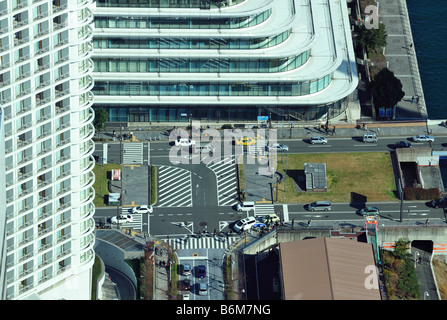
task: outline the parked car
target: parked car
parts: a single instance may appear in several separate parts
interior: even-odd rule
[[[311,137],[310,142],[312,144],[327,144],[327,142],[328,142],[326,138],[318,136],[314,136],[316,137]]]
[[[197,266],[197,270],[196,277],[199,278],[205,278],[206,276],[206,266],[204,265],[199,265]]]
[[[380,214],[379,209],[376,207],[368,207],[361,209],[360,212],[361,215],[376,215]]]
[[[255,218],[251,216],[240,220],[234,225],[234,229],[236,232],[240,232],[246,230],[248,230],[257,222]]]
[[[142,214],[146,213],[148,214],[153,212],[153,210],[152,206],[144,205],[140,205],[140,206],[132,208],[132,214]]]
[[[432,200],[430,203],[430,205],[434,208],[447,208],[447,198],[441,197],[443,198]]]
[[[421,134],[423,135],[417,135],[413,137],[413,141],[418,142],[434,142],[434,137],[432,136],[425,135]]]
[[[410,143],[406,141],[399,141],[394,144],[395,149],[396,148],[410,148],[412,147],[411,143]]]
[[[120,223],[121,224],[131,222],[133,222],[133,217],[130,215],[121,215],[119,216],[115,216],[110,219],[111,223],[114,224]]]
[[[191,266],[189,264],[185,264],[183,265],[182,266],[182,274],[185,275],[191,275]]]
[[[275,143],[268,146],[267,147],[267,151],[275,150],[278,151],[284,152],[289,151],[289,147],[286,145]]]

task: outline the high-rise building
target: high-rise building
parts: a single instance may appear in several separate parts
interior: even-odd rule
[[[0,0],[0,104],[5,119],[0,128],[5,129],[1,150],[4,161],[5,183],[0,184],[4,191],[0,197],[0,235],[2,235],[2,223],[5,223],[0,254],[0,274],[2,299],[89,299],[91,294],[91,271],[94,261],[94,221],[93,158],[94,112],[92,108],[93,98],[92,60],[93,14],[94,5],[92,0]]]
[[[108,111],[110,122],[172,122],[193,120],[210,121],[256,121],[258,116],[269,116],[271,120],[290,121],[319,121],[338,118],[356,120],[359,116],[356,92],[358,80],[346,0],[98,0],[95,15],[94,53],[95,107],[103,107]]]

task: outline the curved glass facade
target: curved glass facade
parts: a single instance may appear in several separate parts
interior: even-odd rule
[[[182,58],[161,58],[136,60],[118,59],[109,58],[105,59],[94,59],[94,68],[95,72],[183,72],[208,73],[212,72],[227,73],[269,73],[289,71],[301,67],[309,59],[309,52],[307,51],[302,54],[291,58],[246,60],[240,59],[204,59]]]
[[[259,49],[273,47],[287,40],[291,32],[290,29],[280,34],[270,37],[256,38],[252,39],[236,38],[203,38],[199,39],[183,38],[147,38],[143,39],[139,38],[135,39],[136,38],[99,37],[94,40],[94,48],[101,49],[218,49],[222,50],[229,49]]]
[[[179,29],[235,29],[252,27],[264,22],[268,19],[271,13],[271,9],[252,16],[250,16],[231,18],[214,18],[210,17],[204,18],[165,17],[162,18],[158,17],[115,17],[111,18],[107,17],[95,17],[95,28],[122,28],[126,29],[131,28],[135,28],[142,29],[146,28]]]
[[[97,7],[117,7],[158,8],[197,8],[204,9],[219,8],[239,4],[247,0],[205,0],[207,1],[199,0],[97,0]]]
[[[255,121],[258,116],[264,116],[269,115],[273,121],[312,121],[320,118],[327,114],[331,119],[337,116],[346,110],[348,103],[348,99],[342,99],[342,100],[329,104],[317,106],[313,105],[303,105],[275,106],[263,104],[252,106],[242,104],[237,106],[224,104],[214,108],[210,108],[206,106],[192,105],[185,106],[171,105],[145,105],[131,106],[127,104],[117,104],[112,106],[109,104],[98,104],[97,107],[102,107],[109,113],[109,121],[116,122],[189,122],[189,118],[184,116],[186,114],[193,114],[194,120],[226,123],[246,121],[251,122]]]
[[[300,96],[312,94],[320,91],[326,88],[331,82],[331,75],[327,75],[321,79],[296,83],[283,83],[241,82],[237,83],[225,82],[214,83],[198,82],[179,83],[149,82],[112,82],[96,81],[93,90],[94,95],[121,96]]]

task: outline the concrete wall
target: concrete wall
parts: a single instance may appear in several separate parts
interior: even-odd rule
[[[413,227],[379,227],[379,245],[385,249],[391,250],[394,243],[398,240],[402,238],[410,241],[419,240],[427,240],[433,242],[433,254],[447,254],[447,226],[417,226]]]
[[[96,254],[100,257],[106,266],[109,266],[119,271],[124,274],[130,279],[131,279],[135,286],[137,286],[137,280],[132,268],[123,260],[128,259],[137,258],[141,256],[141,252],[139,255],[134,255],[130,256],[120,248],[106,241],[96,238],[95,246],[95,250]]]
[[[412,241],[417,240],[428,240],[433,242],[433,254],[447,254],[447,226],[423,226],[390,227],[386,226],[379,227],[379,232],[378,239],[380,247],[385,249],[392,250],[394,243],[401,238]],[[287,242],[311,238],[330,237],[330,229],[301,229],[291,230],[283,229],[281,230],[276,230],[261,238],[257,241],[247,246],[244,250],[244,254],[255,254],[263,251],[282,242]]]

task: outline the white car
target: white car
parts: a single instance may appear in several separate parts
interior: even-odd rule
[[[119,216],[115,216],[110,219],[111,223],[114,224],[120,223],[121,224],[131,222],[133,222],[133,217],[130,215],[121,215]]]
[[[275,143],[267,147],[268,152],[269,151],[271,150],[275,150],[279,151],[284,152],[289,150],[289,147],[286,145]]]
[[[236,232],[240,232],[246,230],[248,230],[257,222],[255,218],[251,216],[240,220],[234,225],[234,229]]]
[[[323,137],[315,136],[316,137],[311,137],[310,141],[312,145],[313,144],[327,144],[327,139]]]
[[[189,147],[195,145],[195,140],[191,140],[187,138],[181,138],[175,141],[175,146],[182,147]]]
[[[418,142],[434,142],[434,138],[433,136],[423,135],[417,135],[413,137],[413,141]]]
[[[145,213],[149,214],[153,212],[153,210],[152,206],[144,205],[140,205],[140,206],[132,208],[132,214],[143,214]]]

